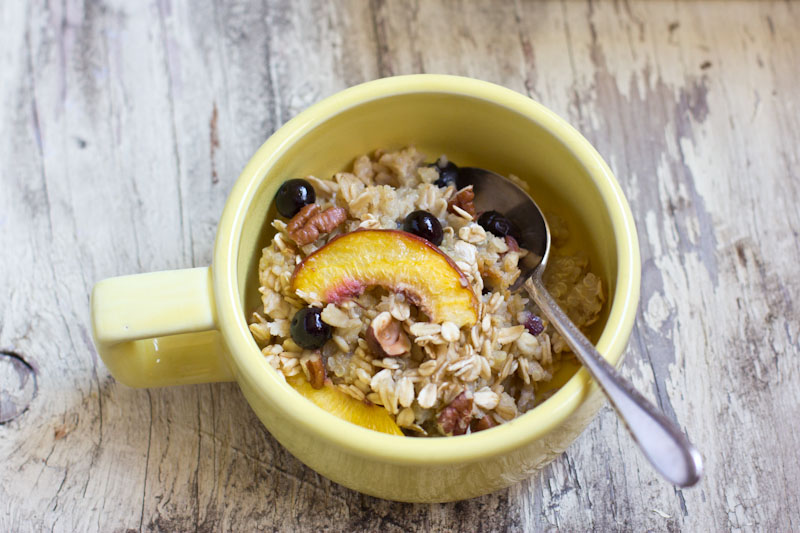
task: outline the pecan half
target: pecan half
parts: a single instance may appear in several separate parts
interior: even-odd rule
[[[411,343],[408,337],[402,329],[399,321],[395,320],[389,312],[382,312],[375,317],[371,322],[366,334],[366,339],[369,349],[376,355],[380,357],[397,357],[408,353],[411,347]]]
[[[472,416],[473,399],[467,397],[466,392],[462,392],[445,408],[439,414],[437,418],[438,423],[443,433],[450,435],[463,435],[469,428]]]
[[[346,210],[340,207],[331,207],[322,212],[317,204],[308,204],[301,209],[290,221],[287,226],[287,233],[298,245],[302,246],[314,242],[319,236],[330,232],[346,220]]]
[[[326,376],[325,366],[321,358],[322,357],[315,357],[304,362],[303,364],[308,372],[309,382],[314,389],[321,389],[324,384]]]
[[[473,201],[475,196],[472,184],[458,191],[454,197],[448,202],[448,211],[454,214],[457,214],[453,207],[456,206],[468,213],[474,218],[476,214],[476,210]]]

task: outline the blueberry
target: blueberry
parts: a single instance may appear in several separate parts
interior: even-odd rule
[[[307,181],[303,179],[290,179],[281,185],[275,197],[275,201],[277,209],[280,215],[286,218],[291,218],[301,210],[306,205],[314,203],[316,199],[315,191],[312,185]]]
[[[447,163],[442,166],[438,160],[437,162],[430,165],[432,168],[436,169],[440,176],[434,183],[437,187],[444,188],[450,185],[457,186],[456,180],[457,180],[459,169],[454,163],[448,161]]]
[[[526,320],[524,325],[528,332],[532,335],[537,336],[544,331],[544,326],[541,318],[533,314],[529,314]]]
[[[504,237],[508,235],[514,237],[518,242],[518,232],[516,227],[507,217],[496,211],[492,210],[482,213],[478,219],[478,224],[488,231],[499,237]]]
[[[440,223],[437,218],[427,211],[419,210],[411,213],[406,217],[403,223],[403,230],[423,238],[429,241],[435,245],[440,245],[443,239],[443,231]]]
[[[326,341],[330,339],[332,335],[331,326],[322,321],[321,315],[322,309],[311,307],[307,307],[297,312],[292,319],[290,327],[291,336],[295,343],[301,347],[307,349],[317,349],[324,345]]]

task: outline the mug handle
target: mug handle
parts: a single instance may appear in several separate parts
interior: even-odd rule
[[[91,317],[94,340],[99,354],[113,376],[126,385],[136,388],[232,381],[234,377],[223,356],[224,347],[218,330],[210,267],[197,268],[123,276],[102,280],[95,285],[91,299]]]

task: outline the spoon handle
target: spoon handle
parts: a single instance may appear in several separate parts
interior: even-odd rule
[[[673,484],[683,487],[694,485],[702,476],[702,458],[697,450],[674,422],[669,419],[644,397],[607,362],[560,308],[547,291],[539,273],[535,272],[525,284],[525,288],[544,314],[550,318],[555,328],[563,337],[572,350],[603,390],[643,452],[654,468]]]

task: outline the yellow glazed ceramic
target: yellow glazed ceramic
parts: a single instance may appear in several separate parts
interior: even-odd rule
[[[377,80],[345,90],[309,108],[278,130],[255,154],[232,189],[218,227],[212,267],[114,278],[97,283],[92,296],[93,329],[98,351],[116,379],[135,388],[235,380],[262,422],[288,450],[316,471],[345,486],[382,498],[420,502],[448,501],[472,497],[513,484],[554,459],[580,434],[600,407],[604,398],[585,370],[566,369],[556,378],[566,382],[552,397],[522,417],[491,430],[465,436],[434,439],[409,438],[373,432],[337,418],[300,396],[266,363],[247,327],[246,316],[258,303],[257,266],[261,250],[270,237],[268,221],[275,216],[270,204],[279,185],[287,179],[311,174],[324,177],[347,167],[355,156],[382,147],[396,148],[412,143],[433,158],[443,153],[461,165],[487,168],[503,174],[513,173],[532,183],[533,196],[545,211],[553,210],[569,220],[576,246],[588,248],[593,268],[603,278],[611,303],[595,334],[597,349],[614,365],[620,361],[631,331],[639,298],[640,260],[635,228],[627,202],[605,162],[577,131],[544,107],[511,90],[477,80],[439,75],[414,75]]]

